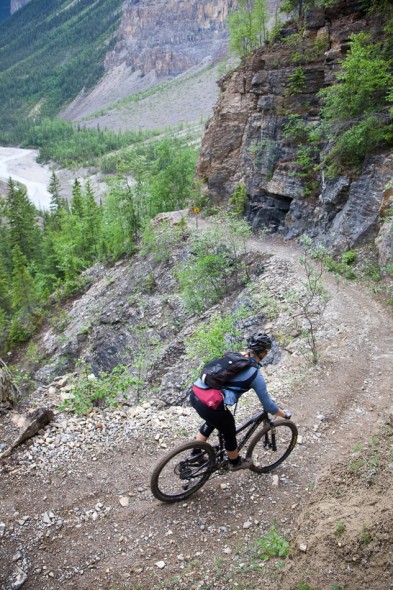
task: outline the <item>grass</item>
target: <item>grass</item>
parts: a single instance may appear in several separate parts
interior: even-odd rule
[[[360,536],[362,546],[366,546],[370,544],[372,541],[372,537],[366,525],[363,525],[361,533],[361,538]]]
[[[341,520],[337,523],[336,527],[336,531],[335,532],[337,536],[341,536],[344,532],[346,530],[346,526],[344,522]]]

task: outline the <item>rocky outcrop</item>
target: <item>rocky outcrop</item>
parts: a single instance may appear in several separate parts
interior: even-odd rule
[[[45,364],[34,373],[34,380],[40,385],[48,385],[58,376],[78,369],[78,361],[82,360],[97,377],[102,371],[109,372],[118,365],[127,365],[135,378],[135,395],[146,396],[146,384],[156,397],[167,403],[181,403],[187,394],[192,372],[200,361],[187,359],[185,342],[201,322],[208,324],[212,313],[218,312],[220,305],[195,315],[185,309],[174,274],[175,266],[190,255],[190,246],[184,237],[163,261],[152,255],[136,255],[129,260],[119,260],[112,268],[97,264],[83,274],[87,284],[85,290],[57,320],[53,319],[45,332],[40,337],[38,347]],[[250,303],[251,296],[243,293],[244,285],[237,275],[227,275],[230,287],[222,303],[223,310],[246,306],[251,310]],[[247,263],[248,277],[256,277],[264,272],[266,256],[255,253]],[[262,310],[249,311],[246,321],[248,332],[255,326],[262,327],[266,321]],[[170,216],[175,224],[179,222],[179,212],[157,216],[155,223]],[[241,299],[242,303],[234,304],[236,297]]]
[[[234,0],[206,0],[202,2],[195,0],[171,0],[167,1],[131,0],[125,6],[115,48],[107,57],[105,64],[107,69],[111,69],[124,63],[133,70],[138,70],[143,75],[153,71],[160,77],[175,76],[208,59],[214,62],[226,55],[227,45],[226,19],[229,10],[234,4]]]
[[[12,374],[5,363],[0,358],[0,404],[9,404],[14,405],[21,397],[21,393],[18,387],[12,378]]]
[[[333,180],[325,180],[321,173],[316,173],[311,190],[304,173],[300,175],[296,157],[299,142],[288,137],[284,129],[293,114],[306,125],[318,124],[321,105],[317,94],[319,90],[335,82],[335,75],[346,52],[351,34],[367,29],[375,39],[382,35],[383,26],[374,13],[366,13],[362,4],[354,0],[342,0],[333,8],[308,11],[304,19],[304,29],[298,29],[293,25],[283,28],[281,41],[258,50],[237,70],[220,81],[222,91],[213,116],[208,123],[202,145],[197,175],[204,181],[207,192],[212,200],[219,203],[225,203],[239,184],[245,183],[248,200],[246,215],[253,228],[263,227],[281,233],[288,239],[307,233],[320,242],[339,251],[377,236],[381,221],[380,212],[386,186],[393,173],[392,154],[381,154],[368,158],[359,176],[342,176]],[[293,90],[293,75],[300,62],[304,77],[301,87]]]

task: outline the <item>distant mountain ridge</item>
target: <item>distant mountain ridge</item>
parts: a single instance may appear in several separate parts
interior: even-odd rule
[[[132,94],[142,92],[164,80],[171,79],[188,71],[216,63],[227,55],[227,37],[226,22],[228,13],[235,5],[235,0],[185,0],[181,2],[174,0],[138,1],[124,4],[116,42],[112,50],[107,52],[104,63],[105,74],[98,84],[91,92],[82,91],[62,114],[65,118],[73,120],[86,116]],[[212,108],[210,104],[207,113]]]
[[[0,141],[7,142],[7,135],[12,138],[26,116],[35,117],[39,115],[48,116],[56,115],[62,106],[70,101],[84,88],[92,88],[104,73],[103,63],[106,55],[114,45],[120,20],[122,0],[103,0],[93,3],[89,0],[81,0],[75,3],[68,0],[38,0],[29,3],[1,25],[0,44],[0,101],[2,105],[0,117]]]
[[[93,3],[89,0],[74,2],[67,0],[38,0],[27,4],[23,10],[17,12],[3,24],[0,39],[0,99],[2,103],[2,112],[0,116],[0,129],[10,133],[25,116],[54,116],[76,99],[81,104],[101,79],[112,88],[106,100],[99,100],[97,109],[109,106],[120,99],[150,87],[161,80],[174,77],[200,64],[215,63],[227,53],[226,19],[230,8],[234,7],[234,0],[184,0],[125,2],[121,0],[103,0]],[[118,74],[113,80],[113,71]],[[67,118],[74,118],[71,112]]]
[[[48,116],[60,116],[73,121],[80,120],[131,96],[143,92],[160,83],[216,64],[227,55],[228,37],[226,27],[228,13],[236,7],[236,0],[100,0],[100,2],[63,0],[9,0],[12,17],[1,24],[0,47],[0,143],[15,143],[15,132],[27,117]],[[206,91],[207,100],[203,117],[210,115],[218,90],[210,78]],[[268,0],[268,11],[272,18],[279,5],[279,0]],[[107,120],[108,127],[113,120]]]

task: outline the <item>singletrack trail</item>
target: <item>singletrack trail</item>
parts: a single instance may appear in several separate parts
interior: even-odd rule
[[[385,420],[393,403],[392,363],[393,351],[393,315],[376,301],[366,288],[342,279],[338,285],[332,274],[323,278],[331,296],[325,315],[325,324],[336,326],[335,335],[326,343],[317,369],[302,365],[283,401],[292,411],[301,439],[291,456],[277,470],[278,482],[271,475],[259,476],[250,472],[240,472],[210,479],[203,488],[188,500],[174,505],[163,505],[152,497],[149,488],[150,474],[159,457],[171,447],[192,436],[200,422],[192,412],[182,414],[181,420],[168,419],[159,436],[151,425],[134,426],[141,433],[120,444],[108,441],[71,464],[53,468],[44,462],[35,468],[20,467],[15,462],[5,462],[1,476],[0,513],[6,532],[0,540],[0,578],[4,590],[12,589],[10,580],[17,567],[28,573],[23,590],[93,589],[112,590],[183,589],[281,588],[273,577],[265,580],[255,566],[255,540],[262,537],[273,523],[288,535],[295,534],[299,515],[307,505],[319,476],[327,467],[351,451],[355,444],[367,442],[379,424]],[[300,282],[303,276],[297,245],[271,237],[249,241],[250,250],[271,254],[270,266],[279,261],[287,261]],[[255,401],[249,392],[238,417],[249,414]],[[289,360],[292,374],[296,373],[296,357]],[[277,376],[267,373],[267,384]],[[26,451],[20,448],[14,456]]]

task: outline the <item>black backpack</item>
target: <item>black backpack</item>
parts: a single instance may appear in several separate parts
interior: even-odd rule
[[[213,359],[204,366],[201,371],[200,376],[201,379],[209,388],[220,389],[235,375],[244,369],[251,366],[255,367],[255,363],[250,359],[237,352],[227,352],[224,356]],[[256,371],[250,380],[246,380],[252,383],[258,370],[256,367]],[[248,389],[250,384],[243,383],[241,384],[243,388]]]

